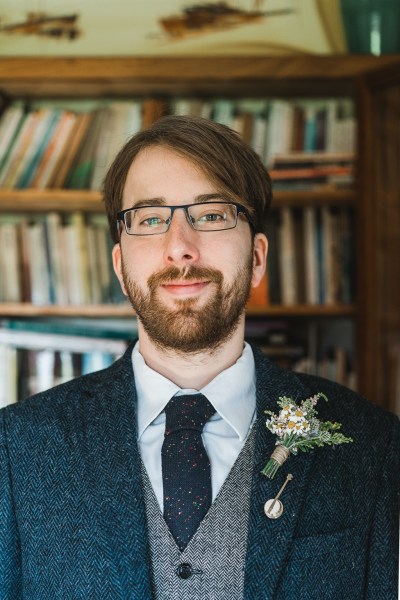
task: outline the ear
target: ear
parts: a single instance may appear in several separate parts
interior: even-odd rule
[[[116,275],[119,281],[123,293],[126,297],[128,295],[123,281],[122,270],[122,256],[120,243],[116,243],[112,250],[112,256],[113,268]]]
[[[266,270],[267,260],[268,246],[268,242],[267,238],[264,234],[258,233],[254,236],[253,253],[253,271],[251,285],[254,288],[258,287],[264,276]]]

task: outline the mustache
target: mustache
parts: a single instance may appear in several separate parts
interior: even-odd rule
[[[200,280],[209,281],[221,285],[223,281],[223,276],[220,271],[204,267],[194,266],[185,266],[182,270],[177,267],[167,267],[161,271],[150,276],[148,280],[148,285],[150,290],[153,291],[161,285],[171,283],[177,280],[181,281]]]

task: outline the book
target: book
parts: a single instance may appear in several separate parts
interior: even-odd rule
[[[18,228],[16,223],[0,223],[0,249],[2,256],[0,273],[1,277],[0,284],[2,301],[7,302],[20,302],[22,298],[20,275],[20,254],[18,240]]]
[[[19,348],[42,351],[44,348],[55,351],[70,351],[81,354],[86,352],[99,351],[110,353],[116,356],[121,356],[125,351],[128,343],[124,340],[81,335],[76,334],[72,335],[46,332],[31,331],[27,325],[26,330],[14,330],[3,327],[0,327],[0,346],[7,345],[15,348]]]
[[[50,212],[45,217],[44,225],[45,231],[46,249],[49,268],[50,302],[60,305],[67,304],[68,298],[64,268],[62,238],[62,225],[60,213]]]
[[[269,296],[271,304],[280,304],[281,300],[281,285],[279,267],[279,246],[278,239],[279,217],[279,210],[270,212],[265,232],[268,240],[268,246],[267,265],[269,288]]]
[[[345,304],[352,304],[355,294],[355,269],[354,242],[352,232],[352,221],[349,209],[340,209],[338,219],[338,226],[340,234],[339,247],[340,256],[339,260],[341,265],[340,272],[340,300]]]
[[[297,304],[304,304],[306,300],[306,276],[305,271],[304,248],[305,244],[303,223],[302,218],[302,211],[293,210],[294,218],[294,237],[295,259],[296,286],[297,292]]]
[[[88,277],[90,302],[94,304],[100,304],[102,301],[102,296],[101,277],[99,259],[96,244],[96,235],[95,226],[92,224],[88,224],[85,229],[87,250],[88,254]]]
[[[47,188],[51,180],[55,175],[56,168],[60,161],[66,151],[66,146],[69,139],[77,118],[75,114],[69,111],[63,111],[63,112],[53,132],[52,137],[48,144],[35,173],[30,183],[30,187],[34,188],[43,189]]]
[[[295,230],[293,210],[288,207],[281,208],[281,221],[278,232],[279,261],[281,288],[281,301],[284,306],[293,305],[298,302],[298,295],[296,271],[295,242]]]
[[[316,237],[317,227],[317,218],[316,207],[308,206],[303,209],[303,223],[304,235],[303,233],[304,244],[303,248],[304,254],[305,289],[305,302],[312,305],[318,304],[318,291],[319,287],[318,280],[317,251],[317,241]]]
[[[233,100],[229,99],[219,99],[214,101],[213,107],[212,118],[215,122],[231,127],[234,117],[235,108],[235,104]]]
[[[94,167],[94,161],[96,149],[102,129],[104,119],[108,117],[105,109],[96,109],[91,114],[90,122],[80,146],[74,157],[72,165],[65,182],[65,187],[69,189],[85,189],[89,188],[92,174]]]
[[[37,116],[37,112],[31,112],[26,115],[6,159],[3,164],[2,171],[0,175],[0,187],[11,188],[13,184],[15,174],[28,147],[33,135]]]
[[[16,349],[0,342],[0,409],[10,404],[14,403],[18,400],[17,385],[18,378],[17,377],[17,353]]]
[[[111,274],[109,266],[109,260],[108,253],[109,249],[108,242],[108,232],[105,226],[98,225],[95,229],[96,244],[100,270],[100,278],[102,302],[108,304],[111,300],[110,286],[111,284]]]
[[[44,110],[39,118],[29,150],[25,155],[15,182],[15,188],[25,188],[30,187],[42,157],[50,140],[54,130],[60,118],[60,111],[48,109],[50,110]]]
[[[30,302],[32,297],[31,292],[31,262],[29,244],[28,221],[24,216],[19,222],[18,226],[19,230],[20,261],[21,277],[21,300],[24,302]]]
[[[293,135],[294,111],[294,107],[293,103],[281,100],[273,100],[270,105],[268,117],[268,130],[264,161],[267,167],[270,167],[276,154],[280,154],[289,151]]]
[[[77,305],[87,304],[89,300],[88,263],[86,244],[85,231],[85,226],[82,213],[75,212],[69,215],[69,222],[63,227],[61,236],[63,241],[65,254],[67,258],[66,265],[67,296],[70,304]]]
[[[334,270],[335,253],[334,244],[334,234],[333,229],[334,221],[329,207],[324,206],[321,210],[322,245],[323,244],[322,256],[323,262],[322,268],[324,275],[324,304],[329,305],[334,304],[337,299],[336,290],[336,283],[334,279],[335,275]]]
[[[29,269],[31,297],[31,302],[36,305],[44,305],[49,304],[51,300],[50,295],[50,285],[49,268],[47,254],[44,223],[39,221],[28,224],[27,231],[27,244],[29,251]]]
[[[11,105],[6,110],[1,117],[0,130],[0,175],[1,175],[3,167],[8,158],[9,153],[14,143],[18,137],[19,130],[25,118],[23,107],[19,105]]]
[[[47,183],[48,187],[53,188],[63,188],[76,155],[81,145],[90,123],[91,117],[91,113],[82,113],[77,116],[75,124],[68,137],[65,146],[65,152],[61,153],[53,171],[54,174],[50,177]]]
[[[144,98],[142,105],[142,129],[147,129],[157,120],[168,113],[166,101],[162,99],[158,98]]]
[[[93,173],[90,185],[91,189],[101,189],[102,181],[108,169],[119,151],[129,138],[141,130],[142,124],[142,103],[138,100],[127,102],[112,102],[105,110],[104,122],[101,127],[100,137],[98,142],[95,156]]]

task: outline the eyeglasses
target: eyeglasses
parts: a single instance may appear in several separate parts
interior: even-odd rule
[[[232,229],[236,227],[239,214],[244,214],[250,224],[254,228],[250,214],[246,207],[238,203],[223,201],[205,202],[192,204],[171,206],[154,206],[150,205],[127,209],[117,213],[117,226],[120,233],[120,223],[123,222],[127,234],[139,236],[162,234],[168,231],[175,210],[181,209],[185,211],[187,220],[194,230],[204,232],[226,230]]]

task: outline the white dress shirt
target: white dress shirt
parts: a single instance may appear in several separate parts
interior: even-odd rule
[[[245,343],[243,353],[234,365],[218,374],[213,380],[200,390],[182,389],[147,365],[139,350],[139,341],[131,352],[137,393],[138,443],[140,453],[161,510],[163,512],[163,492],[161,458],[161,448],[164,440],[165,422],[164,408],[174,395],[190,394],[202,392],[217,411],[204,427],[202,437],[211,464],[212,498],[214,500],[245,443],[256,415],[255,386],[255,367],[253,354],[249,345]]]

